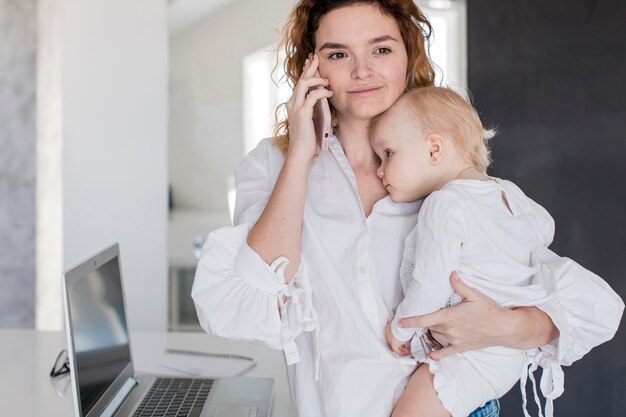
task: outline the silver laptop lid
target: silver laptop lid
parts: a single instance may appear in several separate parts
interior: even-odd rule
[[[76,415],[82,417],[90,417],[99,416],[119,390],[134,373],[131,357],[120,266],[119,245],[115,244],[65,272],[64,277],[64,295],[66,326],[68,338],[68,356],[70,360],[75,409]]]

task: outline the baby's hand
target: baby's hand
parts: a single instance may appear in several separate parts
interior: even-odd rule
[[[392,351],[401,356],[406,356],[410,354],[409,345],[410,341],[401,341],[395,338],[391,330],[391,323],[388,323],[385,329],[385,334],[386,340],[390,347]]]

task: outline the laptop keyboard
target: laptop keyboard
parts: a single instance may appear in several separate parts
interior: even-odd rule
[[[195,417],[199,416],[213,384],[213,379],[169,378],[157,378],[132,417],[148,417],[152,416],[159,417]]]

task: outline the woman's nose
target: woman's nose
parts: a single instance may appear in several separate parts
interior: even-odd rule
[[[370,76],[372,72],[367,58],[361,58],[357,57],[354,61],[353,73],[352,74],[354,79],[362,79],[366,78]]]

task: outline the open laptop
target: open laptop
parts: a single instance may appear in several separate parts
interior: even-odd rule
[[[225,378],[213,379],[162,377],[151,375],[135,375],[131,355],[120,264],[119,245],[115,244],[65,272],[64,277],[64,300],[68,347],[75,411],[77,417],[181,416],[200,417],[267,417],[270,410],[273,378]]]

